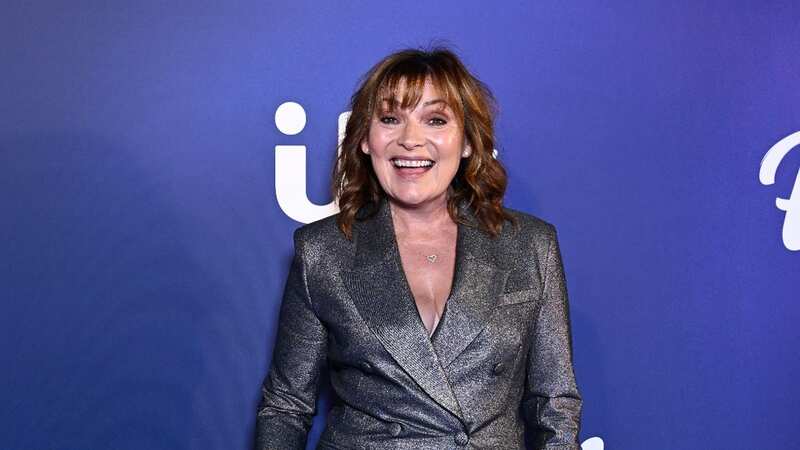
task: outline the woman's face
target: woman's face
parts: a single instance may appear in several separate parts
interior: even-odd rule
[[[382,187],[391,200],[403,206],[416,207],[445,202],[448,187],[456,174],[464,148],[463,127],[430,81],[426,80],[421,99],[413,109],[401,110],[398,106],[393,112],[389,112],[389,100],[379,104],[377,114],[372,119],[367,140],[361,146],[362,151],[370,155],[373,168]],[[400,92],[405,88],[401,82]]]

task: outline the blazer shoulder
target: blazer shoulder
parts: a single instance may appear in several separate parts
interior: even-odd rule
[[[507,222],[502,233],[503,237],[501,247],[503,254],[502,258],[512,271],[509,277],[507,292],[537,286],[543,290],[546,276],[548,261],[548,255],[556,241],[556,228],[552,223],[536,215],[511,208],[504,208],[516,221],[516,226]]]
[[[527,239],[540,239],[549,240],[555,238],[556,234],[556,229],[555,225],[536,215],[504,206],[504,210],[515,218],[517,222],[516,232],[514,234],[515,237],[521,237]],[[509,227],[513,229],[514,227]]]
[[[294,232],[294,238],[302,243],[308,243],[321,240],[328,240],[333,239],[340,235],[342,239],[347,239],[339,229],[336,223],[338,213],[332,215],[300,226]]]
[[[327,261],[327,258],[340,258],[352,252],[353,244],[338,227],[336,221],[338,213],[301,226],[296,229],[293,234],[294,243],[296,250],[305,257],[309,264],[321,263]]]

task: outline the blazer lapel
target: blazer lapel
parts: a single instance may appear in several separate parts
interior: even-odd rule
[[[456,357],[464,351],[486,326],[498,300],[504,291],[510,271],[499,266],[496,261],[498,238],[493,239],[489,235],[477,228],[477,222],[470,209],[461,204],[460,209],[461,215],[470,222],[470,226],[458,224],[458,232],[454,280],[446,306],[446,311],[433,336],[433,345],[442,367],[446,368]]]
[[[407,372],[428,395],[458,418],[463,420],[463,414],[419,314],[403,270],[388,202],[384,199],[379,203],[377,213],[370,218],[354,224],[355,255],[352,269],[344,272],[343,277],[350,295],[362,318],[396,362]]]

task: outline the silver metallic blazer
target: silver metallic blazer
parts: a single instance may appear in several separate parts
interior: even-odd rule
[[[444,314],[431,339],[427,335],[403,271],[388,204],[385,198],[368,218],[361,210],[353,229],[353,241],[347,240],[336,226],[335,215],[298,228],[294,234],[295,254],[285,288],[270,370],[264,381],[257,413],[256,449],[304,449],[314,413],[321,368],[327,364],[335,398],[317,449],[524,449],[524,431],[530,429],[537,449],[580,450],[578,439],[582,401],[574,377],[567,292],[555,227],[534,216],[507,208],[520,222],[517,231],[507,222],[500,236],[492,238],[474,226],[458,225],[454,281]],[[459,211],[473,224],[477,223],[470,209],[462,204]]]

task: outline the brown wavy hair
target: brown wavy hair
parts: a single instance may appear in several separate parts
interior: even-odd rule
[[[507,184],[507,172],[493,154],[495,142],[493,122],[497,111],[495,99],[486,85],[470,73],[454,52],[446,47],[437,46],[429,50],[405,49],[388,55],[371,68],[360,80],[358,89],[352,95],[349,106],[352,112],[347,122],[340,152],[334,165],[331,188],[340,210],[336,223],[348,239],[352,239],[352,226],[360,209],[365,206],[374,208],[385,194],[372,167],[370,157],[360,150],[360,145],[368,136],[373,115],[378,113],[381,98],[398,99],[393,105],[404,109],[416,106],[421,97],[426,79],[430,80],[453,111],[463,130],[465,139],[472,149],[470,156],[461,160],[458,170],[448,189],[448,211],[454,222],[467,224],[463,217],[459,216],[458,206],[463,199],[474,213],[479,227],[492,236],[499,234],[505,220],[516,223],[513,217],[503,209],[502,203]],[[404,92],[398,92],[400,82],[405,82]]]

